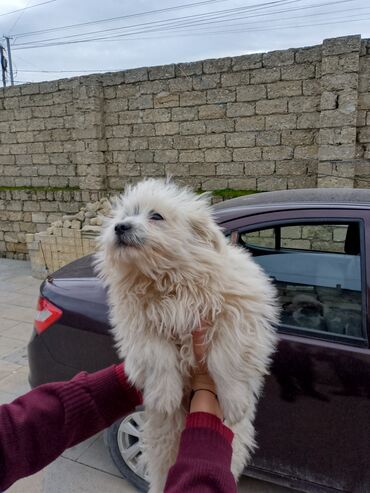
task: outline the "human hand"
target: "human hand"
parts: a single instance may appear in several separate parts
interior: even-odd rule
[[[190,412],[207,412],[213,414],[222,419],[222,413],[218,403],[216,386],[208,371],[206,360],[208,350],[208,346],[206,338],[208,327],[208,323],[202,322],[199,328],[192,333],[193,341],[193,349],[195,358],[197,365],[193,370],[192,383],[192,396],[190,406]]]

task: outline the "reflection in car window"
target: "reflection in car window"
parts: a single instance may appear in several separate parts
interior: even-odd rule
[[[362,338],[362,295],[360,245],[360,228],[357,222],[346,224],[312,224],[278,225],[274,227],[240,233],[239,243],[250,251],[257,261],[276,283],[282,308],[281,325],[296,329],[304,329],[312,332],[341,335],[349,337]]]

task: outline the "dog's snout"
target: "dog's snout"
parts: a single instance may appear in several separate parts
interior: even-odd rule
[[[132,224],[130,223],[120,223],[116,224],[114,229],[116,234],[119,235],[121,235],[128,231],[132,229]]]

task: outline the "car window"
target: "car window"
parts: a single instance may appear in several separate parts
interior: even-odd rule
[[[360,223],[352,222],[347,224],[300,224],[288,225],[280,224],[273,227],[243,232],[239,236],[239,243],[250,251],[262,268],[270,275],[277,287],[282,311],[280,326],[300,331],[308,331],[321,335],[329,335],[363,338],[362,323],[362,281],[360,241]]]

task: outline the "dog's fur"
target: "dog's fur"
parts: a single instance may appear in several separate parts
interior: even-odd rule
[[[129,188],[117,201],[112,217],[106,223],[100,239],[100,248],[96,262],[98,271],[108,289],[111,322],[120,354],[125,360],[125,368],[131,382],[143,391],[147,417],[144,433],[144,455],[147,463],[152,493],[162,492],[169,467],[174,463],[185,414],[182,404],[183,397],[190,391],[190,372],[195,363],[192,347],[191,332],[199,326],[201,320],[206,320],[211,324],[207,334],[210,345],[206,363],[216,384],[219,401],[227,424],[234,432],[232,470],[236,478],[240,475],[255,446],[253,422],[256,404],[276,340],[274,326],[277,316],[275,301],[275,291],[268,279],[246,251],[230,245],[212,218],[208,197],[196,195],[189,190],[164,181],[149,179]],[[121,236],[115,232],[115,225],[123,223],[132,227]],[[164,217],[162,221],[153,215],[154,211]]]

